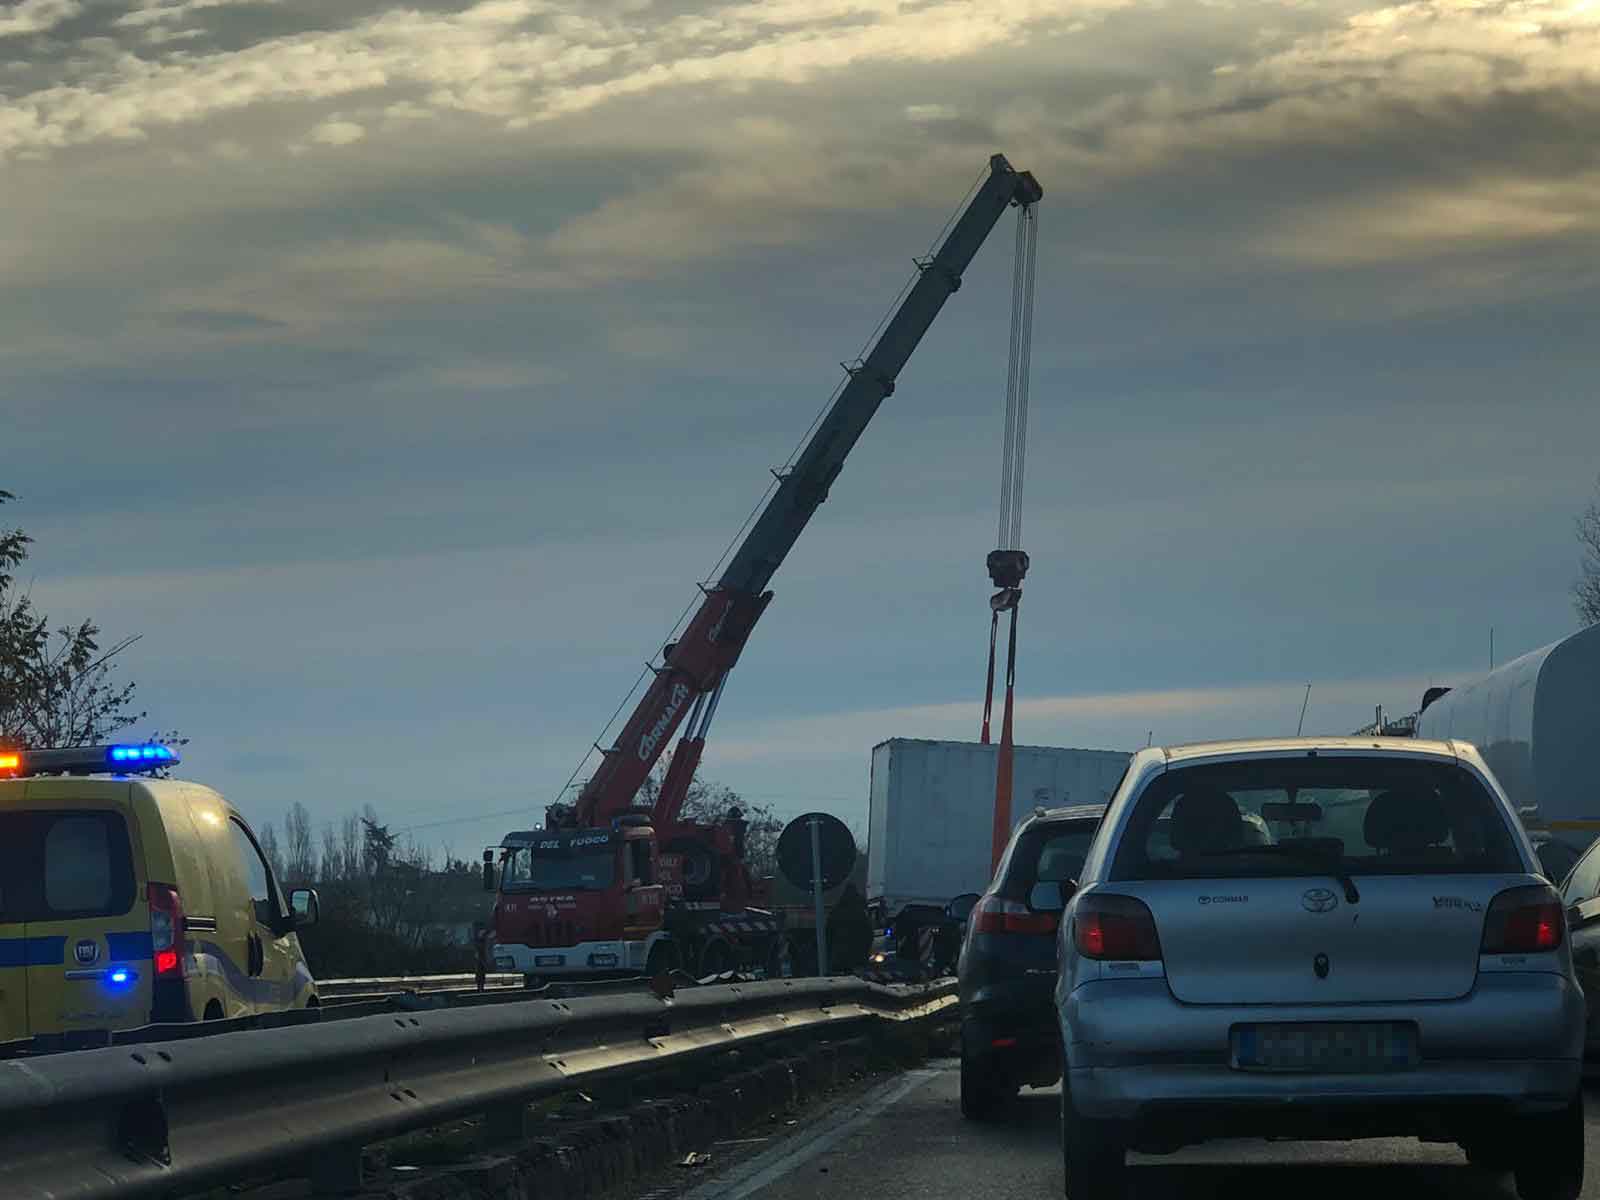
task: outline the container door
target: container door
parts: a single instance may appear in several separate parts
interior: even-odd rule
[[[28,920],[28,1005],[35,1033],[134,1029],[150,1022],[153,966],[148,907],[136,880],[126,819],[119,811],[81,808],[41,808],[31,812],[31,828],[23,835],[39,873],[37,896]]]
[[[0,1043],[30,1037],[27,983],[27,927],[23,919],[24,911],[23,897],[29,888],[22,872],[28,865],[21,851],[23,816],[13,813],[0,813]]]

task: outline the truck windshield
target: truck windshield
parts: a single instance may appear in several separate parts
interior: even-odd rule
[[[512,852],[507,858],[504,870],[502,888],[508,891],[547,891],[604,890],[612,884],[615,874],[614,853],[609,847],[575,853],[535,854],[530,847],[522,847]]]

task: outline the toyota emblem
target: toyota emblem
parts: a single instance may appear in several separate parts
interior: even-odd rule
[[[548,920],[553,921],[557,919],[558,915],[558,909],[553,905],[548,905],[544,911]]]
[[[1308,911],[1314,913],[1324,913],[1330,911],[1338,905],[1338,899],[1334,892],[1325,888],[1313,888],[1304,892],[1302,896],[1302,905]]]

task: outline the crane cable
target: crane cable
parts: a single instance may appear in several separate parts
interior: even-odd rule
[[[1021,547],[1022,500],[1027,429],[1038,222],[1036,204],[1019,205],[1014,255],[1010,341],[1008,360],[999,523],[996,549],[988,555],[986,564],[993,584],[999,589],[990,599],[991,623],[981,742],[988,745],[990,738],[1000,613],[1010,613],[1001,739],[998,754],[991,866],[997,866],[1011,833],[1011,809],[1014,699],[1018,615],[1022,583],[1030,563]]]

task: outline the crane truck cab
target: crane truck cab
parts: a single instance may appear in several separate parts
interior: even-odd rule
[[[658,881],[658,860],[654,832],[647,823],[625,819],[606,829],[548,829],[507,833],[500,846],[497,897],[493,912],[496,970],[520,972],[529,978],[638,974],[646,968],[650,953],[663,939],[664,886]]]
[[[318,899],[310,889],[283,894],[245,818],[214,790],[189,782],[148,776],[179,761],[176,752],[162,744],[143,744],[0,752],[0,1042],[88,1042],[102,1034],[154,1024],[252,1015],[317,1004],[316,988],[295,932],[318,919]]]
[[[496,970],[522,973],[530,985],[549,979],[661,974],[680,969],[702,977],[741,968],[775,972],[781,923],[770,911],[750,907],[756,891],[743,858],[743,819],[736,811],[720,824],[675,823],[658,829],[644,812],[620,816],[605,828],[556,827],[506,834],[497,850],[486,851],[485,886],[497,894],[493,912],[494,961]]]

